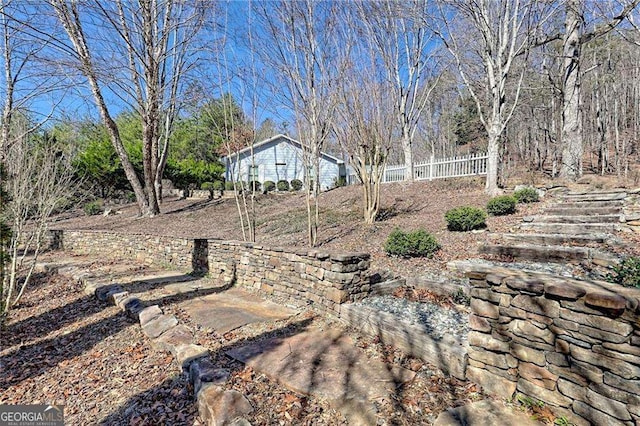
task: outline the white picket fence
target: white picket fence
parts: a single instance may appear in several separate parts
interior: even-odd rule
[[[414,180],[430,180],[443,178],[462,177],[467,176],[486,175],[487,169],[487,161],[488,157],[486,153],[470,154],[470,155],[436,159],[432,156],[428,161],[414,164]],[[404,181],[406,169],[404,165],[392,165],[386,166],[382,182],[384,183]],[[356,173],[351,173],[348,177],[348,184],[360,183]]]

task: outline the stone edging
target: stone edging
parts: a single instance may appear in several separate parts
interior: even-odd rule
[[[165,314],[158,305],[145,306],[139,298],[131,295],[118,284],[105,284],[93,278],[85,271],[75,271],[71,268],[65,268],[56,272],[76,280],[83,284],[85,294],[96,297],[100,301],[115,305],[139,323],[144,334],[149,338],[154,349],[169,352],[173,355],[174,361],[188,377],[194,391],[194,398],[197,402],[200,416],[207,425],[221,425],[250,426],[250,424],[243,416],[251,413],[254,409],[248,399],[240,392],[233,390],[225,390],[224,386],[230,376],[230,370],[216,367],[209,357],[209,351],[203,346],[194,344],[192,331],[174,316]]]

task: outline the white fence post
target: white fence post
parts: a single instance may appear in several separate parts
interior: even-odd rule
[[[429,164],[429,181],[433,180],[433,173],[434,163],[435,159],[433,153],[430,157]]]

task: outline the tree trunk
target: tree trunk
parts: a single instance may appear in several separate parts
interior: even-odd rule
[[[580,71],[581,37],[584,23],[582,17],[582,0],[567,0],[567,7],[565,21],[565,32],[563,42],[563,79],[562,143],[563,147],[560,177],[576,180],[581,177],[583,172],[582,163],[583,150],[582,137],[582,117],[580,105]]]
[[[409,129],[405,127],[402,130],[403,135],[402,138],[402,147],[404,155],[405,167],[405,173],[404,180],[410,182],[414,181],[414,166],[412,146],[412,142],[411,137],[409,133]]]
[[[500,134],[495,123],[490,129],[488,133],[488,146],[487,153],[488,157],[487,162],[487,175],[485,187],[485,191],[488,195],[493,196],[498,195],[500,191],[497,184],[498,180],[498,166]]]

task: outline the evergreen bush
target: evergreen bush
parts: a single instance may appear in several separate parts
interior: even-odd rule
[[[492,198],[487,204],[487,208],[486,209],[489,215],[496,216],[507,215],[512,214],[516,212],[516,208],[517,200],[512,196],[505,195]]]
[[[513,196],[518,203],[530,203],[539,201],[539,195],[535,188],[530,187],[526,187],[513,192]]]
[[[284,192],[289,191],[290,187],[290,185],[288,181],[284,180],[279,180],[277,183],[277,190],[281,192]]]
[[[101,204],[97,201],[93,201],[84,205],[83,209],[86,215],[90,216],[94,215],[98,215],[102,213],[102,209]]]
[[[261,183],[258,181],[252,181],[247,184],[246,182],[243,182],[243,188],[247,188],[256,192],[259,192],[261,188]]]
[[[388,237],[384,247],[387,254],[400,257],[432,257],[435,252],[441,248],[434,236],[422,229],[410,232],[405,232],[399,229],[395,229]]]
[[[303,182],[301,180],[297,179],[293,179],[291,182],[291,188],[295,191],[299,191],[301,190],[303,186]]]
[[[204,182],[200,185],[200,189],[206,191],[210,191],[210,193],[213,189],[213,182]]]
[[[275,188],[276,186],[274,182],[269,180],[268,180],[263,183],[263,189],[265,193],[272,192]]]
[[[445,217],[448,230],[453,231],[468,231],[485,227],[486,225],[485,221],[487,216],[483,210],[479,208],[468,206],[465,206],[451,209],[445,213]]]

